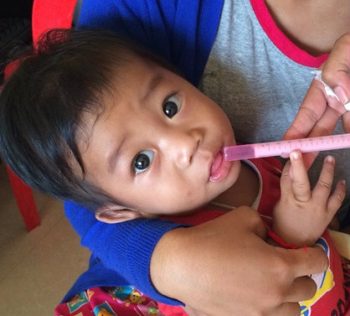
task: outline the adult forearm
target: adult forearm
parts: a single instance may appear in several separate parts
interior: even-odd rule
[[[255,211],[245,207],[241,207],[214,220],[194,227],[176,229],[164,235],[156,247],[151,262],[151,278],[156,288],[163,294],[177,299],[198,312],[208,315],[281,315],[282,310],[284,315],[296,315],[299,306],[297,302],[312,297],[316,288],[312,280],[303,276],[323,271],[327,265],[327,259],[321,250],[310,248],[308,252],[302,250],[288,250],[271,246],[265,242],[265,227]]]

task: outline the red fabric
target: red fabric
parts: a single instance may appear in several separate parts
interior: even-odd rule
[[[181,306],[172,306],[160,303],[158,303],[158,307],[160,312],[165,316],[188,316],[188,315]]]
[[[92,316],[96,315],[103,316],[111,316],[115,315],[126,316],[163,316],[163,314],[159,312],[156,302],[131,286],[119,286],[121,287],[107,288],[92,288],[80,293],[74,297],[67,303],[63,303],[57,306],[54,313],[55,316]],[[174,314],[170,316],[179,316]]]

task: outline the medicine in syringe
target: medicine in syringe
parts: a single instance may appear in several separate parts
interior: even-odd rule
[[[300,139],[278,141],[243,145],[229,146],[224,147],[224,160],[229,161],[259,158],[276,156],[280,156],[286,159],[292,151],[297,150],[303,153],[350,148],[350,133],[347,134],[343,134],[327,136],[315,137]]]

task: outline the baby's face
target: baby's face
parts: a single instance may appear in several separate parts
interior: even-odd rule
[[[234,135],[229,121],[220,107],[185,80],[173,73],[157,65],[145,61],[138,57],[133,57],[131,62],[126,64],[120,71],[123,77],[114,79],[116,93],[106,93],[104,99],[105,111],[97,117],[91,114],[85,116],[86,130],[90,131],[87,144],[83,142],[79,144],[86,170],[86,179],[120,201],[125,206],[151,215],[178,213],[194,209],[210,201],[233,185],[239,175],[240,163],[223,161],[222,150],[224,146],[235,144]]]

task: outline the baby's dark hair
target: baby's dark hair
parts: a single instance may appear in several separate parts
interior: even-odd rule
[[[85,169],[78,147],[76,138],[83,128],[82,115],[86,113],[100,114],[104,109],[101,96],[110,89],[110,83],[118,73],[118,67],[128,62],[127,57],[131,53],[159,62],[156,58],[145,51],[107,31],[95,30],[51,30],[42,37],[36,50],[28,56],[24,57],[18,68],[5,84],[0,96],[0,151],[2,159],[13,169],[16,174],[32,187],[62,199],[73,200],[93,209],[105,204],[118,202],[84,179]],[[76,173],[76,165],[81,169]]]

